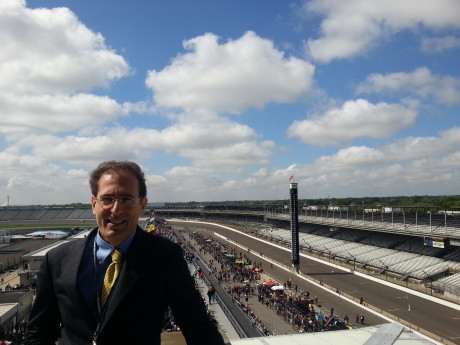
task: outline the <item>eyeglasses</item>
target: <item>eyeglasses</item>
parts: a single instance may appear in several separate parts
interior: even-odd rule
[[[116,201],[118,201],[120,206],[128,208],[131,207],[135,206],[138,201],[142,199],[142,197],[139,198],[127,197],[116,198],[111,196],[104,196],[100,197],[96,197],[95,200],[99,202],[102,207],[102,208],[107,209],[112,208],[114,205]]]

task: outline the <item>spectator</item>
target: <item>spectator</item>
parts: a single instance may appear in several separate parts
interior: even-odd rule
[[[23,344],[54,344],[59,338],[59,343],[76,344],[119,345],[125,344],[148,345],[159,345],[161,326],[167,306],[171,306],[175,321],[180,326],[188,343],[214,345],[224,345],[223,339],[208,317],[206,308],[191,276],[180,246],[158,236],[153,236],[138,227],[138,219],[145,211],[147,203],[145,177],[139,166],[131,162],[110,161],[102,163],[91,173],[90,182],[92,194],[91,202],[98,226],[85,239],[72,241],[59,246],[48,252],[43,260],[37,280],[38,287]],[[106,280],[116,280],[112,288],[105,284]]]

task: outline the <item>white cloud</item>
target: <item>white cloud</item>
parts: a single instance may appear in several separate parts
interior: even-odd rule
[[[301,189],[308,190],[308,197],[316,197],[324,195],[325,191],[333,191],[335,197],[344,197],[381,195],[419,195],[421,190],[428,194],[439,195],[460,188],[460,153],[458,149],[460,145],[460,128],[456,127],[443,131],[436,137],[413,137],[401,139],[390,144],[375,148],[363,146],[353,146],[342,149],[334,154],[320,157],[311,163],[294,165],[287,168],[275,171],[271,175],[270,183],[279,184],[290,175],[294,175]],[[268,179],[261,183],[267,183]]]
[[[154,189],[154,191],[156,186],[160,187],[167,184],[167,180],[166,177],[159,175],[146,175],[146,183],[151,186],[155,186]]]
[[[323,173],[353,171],[364,169],[388,166],[398,164],[420,164],[427,161],[433,161],[438,160],[439,162],[452,155],[458,155],[458,147],[460,147],[460,127],[453,127],[455,128],[440,132],[438,137],[410,137],[401,139],[395,142],[378,148],[374,148],[363,146],[353,146],[342,149],[333,155],[320,157],[312,164],[316,167],[314,171]],[[295,170],[302,170],[304,167],[299,168],[297,166]]]
[[[43,159],[38,157],[24,154],[19,155],[17,151],[10,149],[7,151],[0,152],[0,160],[2,163],[2,168],[3,176],[17,172],[22,172],[23,169],[27,170],[34,171],[46,163]],[[6,169],[9,172],[6,175]]]
[[[449,155],[457,152],[460,145],[460,127],[453,127],[451,129],[439,132],[439,137],[410,137],[397,141],[397,142],[384,147],[381,150],[385,155],[394,159],[403,161],[406,160],[413,160],[422,159],[425,157],[432,157]]]
[[[21,134],[30,133],[56,133],[76,130],[84,126],[101,124],[115,120],[120,116],[125,115],[124,111],[118,103],[108,97],[89,94],[77,94],[71,95],[61,94],[21,95],[5,92],[0,93],[0,103],[2,106],[0,112],[0,133],[6,134],[11,137],[17,133]]]
[[[99,124],[113,120],[126,113],[117,102],[107,97],[84,93],[97,87],[108,87],[111,81],[126,76],[131,72],[126,60],[105,45],[103,36],[90,30],[67,8],[41,9],[27,9],[23,0],[2,0],[0,6],[0,41],[2,45],[0,52],[0,133],[24,133],[72,131],[89,124]]]
[[[446,50],[458,48],[460,47],[460,38],[452,36],[448,36],[440,38],[428,38],[426,37],[422,38],[421,46],[421,50],[428,53],[438,53],[442,52]]]
[[[458,149],[460,142],[460,128],[455,127],[449,130],[441,132],[438,137],[416,137],[402,139],[381,147],[354,146],[342,149],[334,154],[320,157],[311,163],[305,164],[293,164],[282,170],[269,170],[265,167],[243,179],[238,174],[233,178],[222,179],[218,174],[223,170],[210,165],[184,166],[177,166],[158,174],[147,174],[150,201],[162,201],[168,195],[168,201],[201,200],[233,200],[250,199],[256,194],[258,199],[288,199],[288,184],[289,176],[294,175],[303,197],[323,197],[325,193],[340,197],[379,195],[385,190],[384,195],[416,194],[421,190],[434,194],[459,188],[460,174],[460,160]],[[75,198],[70,200],[81,200],[81,196],[76,195],[75,186],[81,186],[80,190],[87,190],[88,172],[83,170],[66,171],[34,156],[17,155],[4,152],[0,154],[2,164],[1,184],[10,187],[14,186],[14,202],[22,194],[27,195],[27,202],[40,204],[43,200],[38,195],[44,195],[39,191],[46,190],[47,197],[59,201],[63,196]],[[52,180],[56,186],[50,187],[45,184]],[[204,156],[195,156],[195,159],[205,159]],[[108,152],[110,157],[114,152]],[[113,150],[118,150],[118,145]]]
[[[206,34],[184,42],[184,48],[191,51],[175,58],[170,65],[160,71],[151,70],[148,74],[146,84],[154,91],[154,100],[158,106],[175,108],[179,107],[187,110],[194,109],[206,109],[217,112],[239,112],[249,107],[261,108],[269,102],[292,102],[304,95],[312,88],[314,67],[305,61],[292,57],[286,58],[283,53],[275,49],[271,41],[261,38],[251,31],[236,40],[230,40],[220,45],[217,36],[213,34]]]
[[[252,128],[217,115],[214,108],[209,111],[206,106],[216,101],[203,102],[204,108],[177,114],[166,114],[174,123],[161,130],[149,128],[124,128],[112,122],[131,111],[150,112],[149,105],[143,102],[120,104],[108,97],[82,92],[100,87],[108,87],[110,82],[129,74],[130,68],[124,59],[106,46],[102,35],[88,30],[68,8],[40,9],[28,9],[20,0],[5,0],[0,5],[0,38],[2,42],[0,72],[2,76],[0,83],[0,132],[8,140],[8,149],[2,153],[2,172],[15,171],[16,177],[4,184],[17,188],[19,180],[33,182],[21,169],[29,167],[37,173],[37,166],[50,168],[49,161],[92,167],[103,159],[126,159],[141,160],[163,150],[191,160],[197,166],[218,167],[224,170],[231,163],[238,167],[266,163],[271,154],[273,142],[256,143],[257,135]],[[268,41],[249,33],[238,40],[219,45],[215,36],[205,35],[183,43],[192,52],[174,60],[173,64],[157,74],[164,78],[177,78],[175,72],[184,73],[194,78],[192,67],[210,60],[210,65],[203,67],[203,83],[210,82],[211,88],[218,88],[222,93],[220,104],[230,104],[231,110],[252,106],[263,106],[265,102],[274,101],[286,102],[294,100],[310,88],[314,68],[306,62],[292,58],[286,58]],[[265,90],[258,90],[266,81],[260,80],[263,68],[269,68],[271,85]],[[250,90],[261,93],[255,103],[251,103],[252,96],[245,94],[244,86],[249,81],[254,83]],[[41,181],[37,175],[34,181],[36,187],[46,188],[49,176]],[[213,79],[213,73],[218,73],[222,67],[226,80]],[[173,89],[183,81],[179,78],[170,85]],[[207,100],[209,88],[199,101]],[[180,61],[192,64],[179,67]],[[208,48],[216,52],[208,56]],[[162,89],[159,97],[166,97]],[[242,95],[248,99],[241,102]],[[191,105],[185,102],[184,107]]]
[[[415,69],[411,74],[403,72],[386,74],[372,74],[368,76],[364,82],[357,86],[356,91],[359,94],[376,92],[377,93],[395,93],[397,94],[406,93],[425,98],[434,96],[439,103],[449,105],[460,104],[460,79],[452,77],[444,77],[433,75],[429,69],[425,67]]]
[[[153,191],[152,195],[168,195],[168,200],[181,201],[185,195],[186,196],[186,200],[195,201],[209,200],[211,190],[215,192],[221,182],[216,176],[213,171],[205,168],[193,167],[174,167],[162,173],[164,178],[154,177],[155,183],[151,185]]]
[[[393,104],[383,103],[373,104],[363,99],[359,99],[345,102],[341,108],[335,108],[328,110],[325,114],[311,116],[308,120],[296,121],[288,128],[287,133],[289,137],[298,137],[302,142],[318,146],[337,145],[361,137],[380,138],[378,139],[390,137],[401,130],[408,128],[414,124],[418,113],[415,109],[398,104]]]
[[[206,119],[200,119],[199,116],[195,116],[196,112],[182,119],[177,123],[165,129],[159,137],[155,138],[161,146],[167,150],[174,150],[188,148],[193,149],[215,147],[221,147],[243,141],[256,139],[257,135],[252,128],[246,125],[240,124],[223,117],[213,116]]]
[[[0,179],[1,193],[10,196],[10,203],[14,205],[23,204],[35,204],[44,205],[53,203],[60,204],[58,203],[76,202],[80,201],[89,202],[89,197],[88,192],[84,194],[88,199],[82,198],[81,192],[84,191],[89,191],[88,179],[90,174],[86,171],[81,169],[70,169],[61,167],[56,164],[51,163],[47,160],[33,155],[15,152],[4,151],[0,152],[1,170]]]
[[[376,149],[364,146],[353,146],[340,150],[336,153],[329,156],[324,156],[317,159],[315,164],[321,173],[328,173],[340,171],[353,171],[361,167],[372,166],[386,164],[388,161],[388,156]]]
[[[194,163],[203,166],[227,167],[233,164],[240,166],[266,163],[274,145],[270,142],[256,143],[257,135],[250,127],[231,121],[225,118],[208,118],[209,123],[202,123],[199,118],[191,117],[184,118],[179,122],[161,130],[142,128],[127,129],[122,127],[102,128],[93,127],[90,135],[70,135],[64,136],[33,134],[16,139],[10,146],[9,150],[17,152],[30,153],[45,160],[57,160],[76,165],[94,166],[102,157],[113,159],[131,159],[142,160],[158,151],[175,152],[178,156],[192,159]]]
[[[269,159],[272,153],[272,150],[275,145],[273,141],[260,142],[240,142],[223,147],[194,150],[183,150],[180,155],[193,159],[196,166],[212,168],[216,171],[232,171],[240,167],[265,164],[269,163]]]
[[[196,167],[176,166],[165,172],[165,176],[178,178],[193,177],[199,175],[203,173],[203,169]]]
[[[111,80],[126,76],[130,71],[129,67],[125,60],[105,45],[103,36],[90,30],[67,8],[41,9],[30,9],[23,6],[19,0],[2,0],[3,8],[0,12],[0,39],[2,46],[0,53],[0,76],[0,88],[22,94],[63,93],[70,93],[80,90],[89,90],[95,87],[108,87]]]
[[[348,58],[360,55],[365,52],[380,39],[390,33],[394,33],[404,30],[415,30],[421,25],[427,27],[437,29],[460,27],[460,2],[456,0],[444,0],[440,1],[424,0],[372,0],[349,0],[345,1],[329,0],[314,0],[305,2],[305,10],[310,13],[319,14],[325,17],[321,24],[321,37],[317,39],[308,39],[307,46],[312,59],[323,62],[329,62],[334,59]]]
[[[258,170],[252,174],[252,176],[257,177],[263,177],[267,176],[268,172],[269,171],[265,168],[262,168]]]

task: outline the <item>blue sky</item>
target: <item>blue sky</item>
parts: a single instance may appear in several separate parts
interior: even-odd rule
[[[290,175],[299,185],[299,198],[460,194],[460,2],[456,0],[375,0],[248,1],[60,0],[1,0],[0,8],[0,205],[9,200],[11,205],[89,202],[88,174],[100,161],[129,159],[138,162],[146,172],[149,201],[156,202],[288,199]]]

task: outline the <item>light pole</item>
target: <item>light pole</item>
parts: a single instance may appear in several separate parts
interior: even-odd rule
[[[426,276],[429,281],[430,285],[430,295],[433,295],[432,286],[432,280],[430,276],[422,269],[421,270]]]
[[[389,267],[382,261],[379,259],[378,260],[383,266],[383,270],[385,273],[386,276],[386,271],[387,271]]]
[[[356,263],[356,258],[347,251],[348,255],[353,258],[353,271],[356,271],[356,265],[355,267]]]

